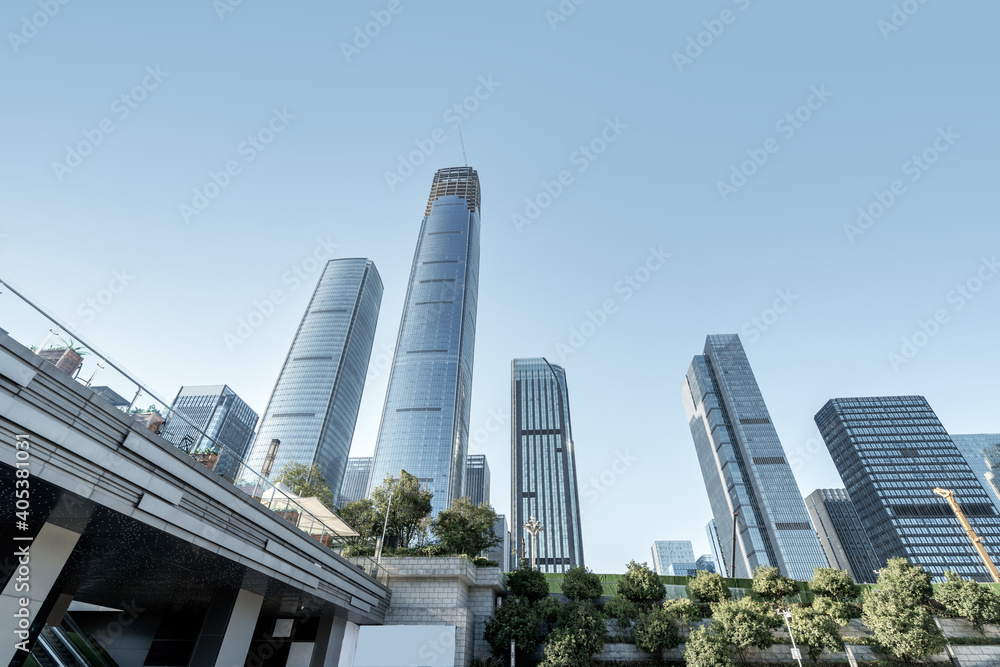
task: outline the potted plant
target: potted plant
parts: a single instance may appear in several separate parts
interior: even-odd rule
[[[74,378],[81,367],[83,362],[83,358],[88,352],[84,347],[75,345],[73,340],[62,339],[63,346],[51,346],[44,350],[37,352],[37,354],[54,365],[61,371]]]
[[[218,445],[213,445],[204,449],[200,449],[194,453],[195,459],[211,471],[215,471],[214,470],[218,461],[219,449]]]

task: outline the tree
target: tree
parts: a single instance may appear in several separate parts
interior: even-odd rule
[[[632,625],[639,617],[639,613],[638,609],[634,603],[619,594],[616,594],[604,604],[603,610],[606,615],[615,621],[617,632],[617,638],[624,640],[628,638],[630,629]]]
[[[818,663],[819,657],[825,649],[832,653],[839,651],[843,645],[843,639],[839,632],[839,627],[836,621],[828,615],[812,608],[796,605],[791,608],[792,616],[790,623],[795,640],[799,643],[808,646],[808,656],[814,664]]]
[[[641,608],[647,609],[665,598],[666,590],[661,580],[645,563],[639,564],[633,560],[628,564],[628,568],[624,578],[618,582],[617,589],[618,594],[628,599]]]
[[[580,630],[574,630],[558,629],[548,636],[543,653],[544,658],[538,667],[589,667],[591,655],[589,648],[590,643],[584,631]]]
[[[594,600],[603,595],[603,588],[600,577],[582,565],[569,569],[564,573],[561,588],[563,594],[572,600]]]
[[[521,569],[507,575],[507,589],[518,597],[522,597],[532,602],[547,597],[549,593],[548,582],[542,572],[530,568],[526,561],[522,560]]]
[[[851,577],[846,571],[835,568],[814,568],[814,576],[810,583],[810,590],[816,595],[843,602],[850,602],[856,600],[860,594],[859,588]]]
[[[720,625],[726,638],[740,657],[742,663],[746,663],[748,653],[750,648],[766,649],[775,643],[771,631],[780,628],[783,624],[779,617],[767,604],[754,600],[748,596],[736,601],[727,600],[713,606],[713,620]]]
[[[582,633],[582,637],[585,641],[584,647],[587,652],[587,658],[601,652],[607,639],[607,630],[604,616],[590,601],[582,601],[564,605],[557,626],[557,630],[570,631],[577,633]]]
[[[444,553],[453,554],[463,554],[471,558],[501,543],[502,539],[494,534],[494,528],[498,515],[489,504],[474,505],[468,497],[460,497],[454,501],[450,507],[440,512],[432,524],[431,530],[442,546]]]
[[[873,639],[887,651],[907,663],[941,651],[946,644],[945,638],[935,624],[931,615],[924,605],[929,601],[931,591],[930,575],[919,567],[911,565],[903,558],[889,560],[886,568],[881,570],[874,590],[866,591],[863,597],[863,607],[862,620],[872,633]]]
[[[851,603],[838,601],[825,597],[816,597],[812,605],[812,609],[819,613],[825,614],[840,626],[845,626],[849,624],[852,618],[857,617],[860,613],[857,605]]]
[[[721,575],[705,571],[698,571],[696,577],[689,580],[688,587],[689,594],[696,600],[702,602],[715,603],[730,600],[731,596],[730,591]]]
[[[361,547],[367,545],[374,539],[380,535],[382,520],[376,511],[370,498],[363,498],[359,500],[347,503],[337,512],[340,518],[349,526],[359,533],[358,537],[347,539],[348,543],[355,547]]]
[[[408,548],[413,540],[424,535],[424,526],[432,510],[431,502],[433,495],[429,490],[422,489],[418,479],[412,475],[401,471],[400,480],[387,475],[382,484],[372,492],[371,497],[376,511],[383,521],[388,509],[388,521],[386,529],[387,540],[398,547]]]
[[[332,493],[327,484],[318,466],[314,464],[308,466],[290,460],[284,465],[275,479],[274,483],[283,483],[296,495],[304,498],[315,497],[330,509],[334,506]]]
[[[513,638],[515,642],[516,660],[519,665],[530,656],[541,642],[542,638],[539,619],[529,600],[525,598],[516,597],[505,600],[501,606],[495,610],[493,617],[486,622],[484,638],[491,646],[495,655],[505,657],[508,665],[510,661],[510,643]]]
[[[793,580],[780,574],[779,568],[768,566],[759,566],[754,572],[752,582],[752,590],[764,600],[776,606],[782,603],[785,598],[796,592],[796,585]]]
[[[725,637],[721,628],[716,624],[695,628],[691,633],[686,643],[683,657],[688,667],[733,667],[730,659],[729,640]]]
[[[640,617],[633,630],[633,636],[637,647],[655,654],[658,658],[664,649],[673,649],[681,644],[681,636],[678,624],[673,615],[662,608],[655,608]]]
[[[980,634],[984,634],[984,624],[1000,623],[1000,597],[988,589],[971,580],[965,579],[953,572],[947,570],[945,574],[946,582],[939,585],[935,597],[938,601],[944,605],[950,614],[969,620]]]
[[[663,610],[684,627],[689,627],[702,619],[702,614],[698,605],[688,598],[679,598],[675,599],[668,599],[663,604]]]

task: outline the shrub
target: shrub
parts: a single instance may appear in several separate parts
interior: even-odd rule
[[[491,646],[495,655],[505,656],[508,664],[510,657],[510,640],[515,641],[517,663],[520,663],[531,655],[541,642],[540,620],[527,598],[516,597],[507,600],[495,611],[493,617],[486,622],[484,638]]]
[[[638,564],[633,560],[628,564],[628,568],[624,578],[618,582],[617,590],[618,594],[628,599],[641,608],[648,608],[664,599],[666,595],[666,589],[659,577],[644,563]]]
[[[598,654],[603,650],[607,637],[605,617],[591,602],[580,602],[564,605],[559,615],[557,631],[571,631],[575,633],[583,633],[573,641],[584,641],[589,656]]]
[[[713,618],[721,627],[726,638],[740,657],[741,661],[745,663],[750,648],[766,649],[775,643],[771,631],[779,628],[784,624],[768,605],[745,596],[737,601],[724,601],[713,607]]]
[[[940,652],[946,644],[945,638],[935,624],[931,615],[923,605],[929,601],[931,591],[930,575],[921,568],[910,564],[904,559],[889,559],[887,567],[880,571],[876,588],[864,593],[862,619],[871,631],[873,640],[890,653],[907,662]]]
[[[684,654],[684,658],[688,667],[733,667],[729,654],[729,642],[720,628],[713,624],[708,626],[702,626],[694,629],[686,643]]]
[[[702,611],[698,604],[687,598],[678,598],[676,599],[669,599],[664,602],[662,607],[664,611],[684,626],[689,626],[702,620]]]
[[[844,626],[849,624],[851,619],[860,617],[860,610],[858,606],[854,604],[846,602],[841,602],[825,597],[817,597],[812,604],[812,609],[819,613],[825,614],[840,626]]]
[[[536,601],[548,596],[549,592],[548,582],[541,572],[530,568],[526,561],[522,561],[520,569],[507,575],[507,589],[515,595],[526,598],[531,601]]]
[[[839,627],[836,621],[828,615],[813,608],[794,606],[790,623],[796,642],[807,645],[809,657],[815,665],[824,648],[832,653],[839,651],[842,647],[843,640],[839,632]]]
[[[774,605],[778,605],[787,597],[796,592],[796,585],[793,580],[780,574],[779,568],[767,566],[759,566],[754,572],[752,583],[752,590],[764,600]]]
[[[594,600],[603,595],[603,588],[600,577],[583,566],[577,566],[566,571],[561,586],[561,591],[567,597],[573,600]]]
[[[630,629],[632,625],[639,617],[639,613],[638,609],[634,603],[618,594],[617,594],[604,604],[603,609],[605,615],[614,620],[617,631],[617,638],[624,640],[628,638]]]
[[[935,596],[938,601],[944,605],[948,613],[971,621],[978,632],[984,635],[984,624],[1000,622],[1000,597],[988,589],[971,580],[965,579],[953,572],[949,571],[945,573],[946,582],[938,586]]]
[[[690,580],[688,586],[688,591],[692,598],[698,601],[713,603],[726,601],[731,599],[731,594],[721,575],[705,571],[698,571],[696,577]]]
[[[543,654],[544,658],[538,667],[589,667],[591,654],[589,650],[589,643],[585,631],[560,629],[549,635]]]
[[[810,585],[810,590],[816,595],[843,602],[854,601],[860,596],[859,588],[847,572],[836,568],[814,568],[814,575]]]
[[[665,649],[673,649],[681,644],[681,636],[676,619],[668,612],[661,608],[655,609],[640,617],[633,631],[633,636],[637,647],[655,654],[659,654]]]

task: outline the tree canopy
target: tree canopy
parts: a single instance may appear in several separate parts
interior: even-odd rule
[[[925,606],[931,595],[930,575],[921,568],[908,563],[905,558],[889,559],[886,569],[881,569],[875,589],[864,592],[862,620],[871,631],[875,641],[889,652],[907,663],[941,651],[946,644],[946,640]]]
[[[386,529],[386,538],[389,543],[404,548],[409,547],[413,541],[425,535],[426,525],[432,510],[431,502],[433,495],[431,491],[422,488],[417,478],[405,472],[401,472],[400,479],[395,479],[387,475],[382,484],[373,491],[371,497],[375,510],[383,522],[388,509],[388,520]]]
[[[721,628],[716,624],[694,628],[687,640],[683,657],[688,667],[732,667],[730,656],[730,645]]]
[[[990,590],[969,579],[965,579],[952,571],[945,572],[946,582],[939,585],[935,594],[935,599],[942,603],[950,614],[969,620],[980,634],[984,634],[984,624],[994,624],[1000,622],[1000,597]]]
[[[363,498],[359,500],[347,503],[337,512],[340,518],[349,526],[359,533],[358,537],[348,539],[349,544],[358,547],[366,545],[381,534],[382,522],[383,518],[378,514],[371,499]]]
[[[827,614],[812,608],[796,605],[791,608],[792,617],[790,623],[796,641],[800,644],[806,645],[809,658],[814,664],[818,663],[819,657],[825,649],[832,653],[839,651],[843,645],[843,640],[837,622]]]
[[[573,600],[595,600],[603,595],[603,587],[599,576],[583,566],[579,566],[569,569],[564,573],[561,588],[563,594]]]
[[[816,595],[842,602],[854,601],[860,594],[859,588],[851,577],[846,571],[835,568],[814,568],[814,576],[810,583],[810,590]]]
[[[515,595],[533,602],[546,597],[549,593],[548,581],[540,571],[530,568],[526,561],[522,560],[521,568],[507,575],[507,589]]]
[[[542,641],[541,622],[536,612],[527,598],[516,597],[505,600],[495,611],[493,617],[486,622],[484,638],[491,646],[495,655],[505,657],[508,664],[510,660],[510,643],[513,638],[515,642],[516,660],[519,665],[530,656]]]
[[[766,604],[747,596],[735,601],[727,600],[713,605],[713,620],[720,625],[725,637],[745,664],[750,648],[765,649],[775,643],[771,631],[779,628],[784,624],[775,612]]]
[[[778,567],[766,566],[759,566],[754,572],[752,583],[752,590],[764,600],[774,605],[782,603],[785,598],[795,593],[797,587],[793,580],[780,574]]]
[[[501,543],[502,539],[494,534],[494,528],[498,515],[489,504],[474,505],[468,497],[461,497],[453,501],[450,507],[440,512],[431,527],[432,534],[438,539],[444,553],[455,554],[463,554],[471,558]]]
[[[689,594],[696,600],[701,602],[714,603],[725,601],[731,599],[731,594],[722,576],[716,573],[701,570],[697,572],[696,577],[689,580],[688,587]]]
[[[319,468],[316,464],[308,465],[290,461],[283,466],[274,480],[275,483],[283,483],[296,495],[304,498],[311,497],[316,497],[329,508],[334,508],[334,501],[332,493]]]
[[[666,589],[659,577],[644,563],[640,564],[633,560],[629,562],[624,578],[618,582],[617,593],[643,608],[648,608],[664,599],[666,595]]]

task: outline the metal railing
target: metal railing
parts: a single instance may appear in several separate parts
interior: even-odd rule
[[[248,502],[263,505],[324,545],[333,549],[342,546],[347,537],[311,513],[293,497],[247,465],[240,454],[210,436],[181,412],[173,410],[171,405],[69,325],[57,318],[0,275],[0,331],[52,363],[56,368],[92,390],[170,444],[205,466],[223,480],[234,485]],[[385,571],[372,558],[351,559],[365,573],[383,583],[388,580]]]

